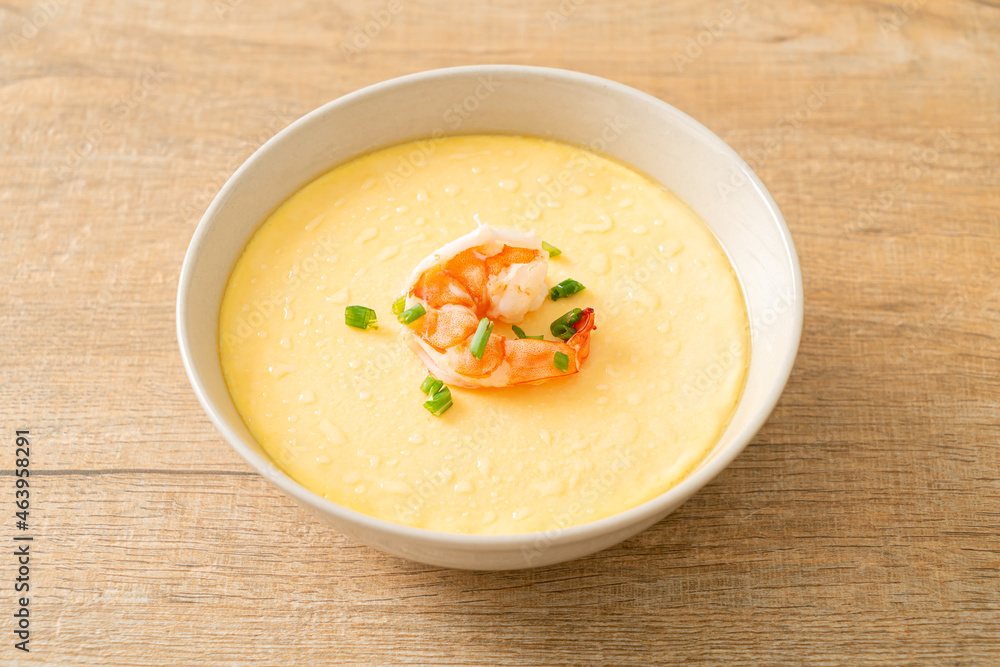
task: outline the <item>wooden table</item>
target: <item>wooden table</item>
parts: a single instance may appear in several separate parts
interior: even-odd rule
[[[149,1],[15,0],[0,7],[0,258],[2,265],[0,422],[4,430],[0,574],[0,663],[7,665],[233,665],[413,662],[475,664],[637,663],[672,662],[803,664],[886,663],[997,664],[1000,637],[1000,10],[995,2],[702,1],[514,0],[488,5],[461,2],[262,0]],[[257,475],[223,442],[199,407],[182,370],[174,332],[174,298],[181,261],[197,220],[222,182],[260,143],[296,117],[339,95],[394,76],[443,66],[498,62],[550,65],[606,76],[654,94],[698,118],[749,159],[781,206],[799,247],[807,302],[803,341],[794,373],[772,418],[736,463],[668,519],[612,550],[534,572],[475,573],[437,569],[390,558],[322,526]],[[16,560],[12,537],[30,535],[30,654],[14,649]],[[15,430],[30,429],[30,529],[15,529]]]

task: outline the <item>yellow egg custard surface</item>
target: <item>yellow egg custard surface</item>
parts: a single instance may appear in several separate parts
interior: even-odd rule
[[[469,135],[424,140],[380,150],[340,165],[290,196],[258,229],[233,269],[220,310],[219,354],[232,401],[255,439],[289,475],[320,496],[365,514],[412,526],[457,533],[506,534],[560,529],[613,515],[662,494],[689,473],[715,445],[735,411],[746,376],[750,331],[741,286],[724,251],[699,217],[667,189],[626,166],[575,146],[530,137]],[[452,388],[453,407],[437,418],[424,409],[420,386],[428,371],[402,340],[392,308],[414,266],[440,247],[480,225],[536,234],[562,252],[548,262],[548,285],[573,277],[587,289],[555,303],[548,299],[519,325],[526,333],[550,337],[549,324],[572,307],[594,307],[596,318],[589,358],[580,372],[539,385],[483,389]],[[378,313],[378,329],[361,330],[345,326],[345,306],[366,305]]]

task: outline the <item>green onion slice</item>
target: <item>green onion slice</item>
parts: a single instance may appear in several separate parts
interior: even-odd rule
[[[550,259],[556,257],[562,254],[562,251],[554,246],[551,245],[544,241],[542,243],[542,248],[548,251]]]
[[[393,303],[392,307],[392,311],[397,317],[403,313],[405,306],[405,296],[401,296]]]
[[[443,382],[429,374],[420,386],[421,391],[429,396],[435,395],[443,386]]]
[[[556,301],[562,298],[565,298],[584,290],[585,286],[573,279],[568,279],[561,282],[549,290],[549,297],[552,301]]]
[[[518,339],[530,339],[543,340],[544,338],[542,335],[532,336],[527,335],[519,326],[513,324],[512,330]]]
[[[443,386],[442,388],[432,395],[430,399],[424,402],[423,406],[434,416],[440,416],[450,408],[453,404],[450,390],[447,386]]]
[[[562,352],[556,352],[554,355],[554,364],[558,370],[564,373],[568,372],[569,364],[569,359],[568,355]]]
[[[426,310],[422,304],[418,303],[416,305],[402,312],[397,318],[402,324],[409,325],[426,314]]]
[[[492,332],[494,324],[489,319],[484,317],[481,320],[470,344],[470,353],[477,359],[482,359],[489,338]]]
[[[349,326],[363,330],[369,328],[374,329],[378,329],[376,312],[372,309],[364,306],[356,305],[346,306],[345,315],[345,323]]]
[[[575,328],[572,325],[576,323],[582,316],[583,310],[579,308],[574,308],[553,322],[550,326],[550,330],[552,335],[564,341],[568,341],[573,335],[577,333]]]

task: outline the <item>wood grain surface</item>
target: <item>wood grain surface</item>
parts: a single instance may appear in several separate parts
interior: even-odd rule
[[[723,0],[664,2],[589,0],[432,1],[103,0],[9,0],[0,5],[0,423],[2,430],[0,545],[14,545],[14,430],[31,429],[31,653],[14,650],[15,556],[0,556],[0,665],[556,664],[705,662],[711,664],[997,664],[1000,647],[1000,9],[996,2]],[[788,221],[801,257],[806,299],[804,335],[795,371],[769,423],[733,465],[673,515],[620,546],[576,562],[531,571],[472,573],[431,568],[386,556],[323,527],[258,476],[223,442],[201,410],[182,370],[174,332],[174,301],[180,264],[196,223],[219,186],[256,147],[296,117],[340,95],[390,77],[443,66],[498,62],[564,67],[609,77],[653,94],[701,120],[747,158],[770,189]]]

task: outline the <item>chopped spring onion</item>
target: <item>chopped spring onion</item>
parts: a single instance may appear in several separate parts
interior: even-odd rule
[[[422,304],[419,303],[414,306],[402,312],[397,318],[402,324],[409,325],[426,314],[426,310]]]
[[[549,290],[549,298],[554,301],[565,298],[584,290],[585,286],[573,279],[568,279],[561,282]]]
[[[421,391],[429,396],[435,395],[443,386],[443,382],[429,374],[420,386]]]
[[[579,308],[574,308],[553,322],[550,326],[551,334],[564,341],[569,340],[573,335],[577,333],[575,328],[572,325],[579,321],[583,314],[583,310]]]
[[[423,404],[425,408],[435,416],[439,416],[449,409],[453,404],[450,389],[444,385],[442,381],[429,374],[422,383],[420,388],[429,398]]]
[[[477,359],[482,359],[489,338],[492,332],[494,324],[489,319],[484,317],[480,322],[470,345],[470,353]]]
[[[532,336],[528,336],[518,325],[513,325],[512,330],[518,339],[532,339],[543,340],[544,337],[542,335]]]
[[[562,352],[556,352],[554,355],[554,364],[558,370],[564,373],[568,372],[569,366],[569,359],[568,355]]]
[[[433,416],[440,416],[453,405],[450,389],[446,386],[444,386],[431,396],[423,405]]]
[[[373,309],[363,306],[354,305],[346,307],[345,314],[345,323],[349,326],[360,329],[369,329],[367,328],[377,329],[377,317],[376,313]]]
[[[561,250],[543,241],[542,244],[542,248],[548,252],[550,259],[559,256],[562,252]]]
[[[404,310],[405,306],[405,296],[402,296],[394,302],[392,306],[392,312],[398,316],[402,314]]]

